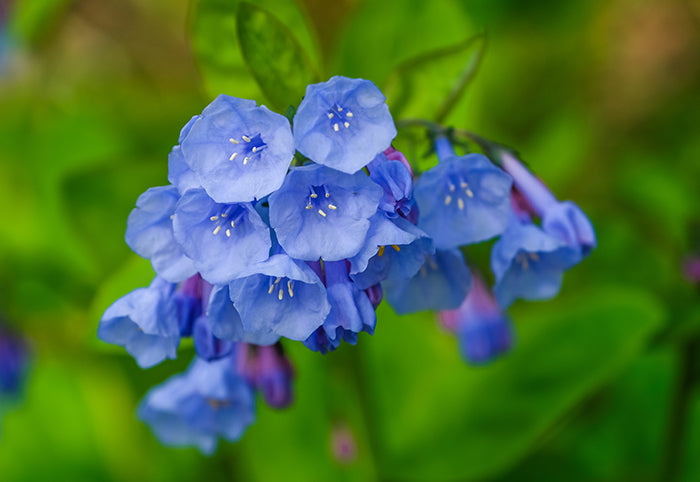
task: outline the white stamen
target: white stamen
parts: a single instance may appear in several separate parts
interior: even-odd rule
[[[283,298],[283,296],[284,292],[282,288],[280,288],[278,295],[278,299],[281,301]]]
[[[345,121],[347,122],[344,122],[344,126],[345,128],[349,128],[350,125],[349,122]]]
[[[226,218],[228,215],[229,214],[223,213],[221,215],[222,218]]]
[[[465,209],[464,208],[464,203],[462,199],[463,198],[458,198],[458,208],[461,210]]]
[[[234,144],[238,144],[240,143],[236,140],[232,138],[231,138],[228,140]]]
[[[274,280],[274,284],[278,284],[281,280],[281,277],[277,277],[275,281]]]
[[[230,229],[227,229],[226,232],[226,236],[229,237],[231,236],[231,232]]]
[[[452,197],[449,195],[447,195],[444,202],[446,204],[444,205],[449,205],[451,203]]]
[[[318,194],[314,193],[313,192],[310,196],[310,197],[315,199],[316,198],[318,197]]]
[[[216,235],[217,235],[221,229],[221,226],[218,226],[214,229],[213,234]]]
[[[343,110],[343,108],[339,106],[337,110],[339,111],[337,112],[342,112]]]
[[[271,294],[274,290],[275,286],[272,284],[271,283],[269,290],[268,289],[268,294]]]
[[[323,210],[319,209],[318,208],[318,212],[321,216],[325,217],[327,216],[325,212]]]
[[[238,154],[237,152],[235,153],[234,153],[230,156],[229,160],[232,161],[233,161]]]
[[[233,221],[231,221],[231,227],[234,228],[235,226],[235,222]]]
[[[255,146],[252,148],[252,152],[255,153],[256,153],[258,148]]]
[[[332,210],[336,210],[337,208],[338,207],[332,204],[328,204],[328,208]]]
[[[468,184],[464,181],[463,180],[460,184],[460,187],[463,188],[467,188],[468,186]]]
[[[243,165],[247,165],[247,163],[249,159],[248,157],[244,157]]]
[[[334,131],[338,132],[339,130],[339,124],[337,123],[336,122],[333,126]]]
[[[331,113],[326,114],[328,115],[328,119],[331,119],[335,116],[333,115],[335,114]]]
[[[219,217],[217,216],[211,216],[210,219],[210,221],[215,221],[219,219]]]
[[[346,115],[346,117],[353,117],[353,113],[349,111],[348,111]]]
[[[454,188],[456,187],[452,184],[449,185],[449,190],[452,192],[454,192],[456,188]]]
[[[470,189],[467,189],[466,192],[467,196],[471,198],[473,198],[474,194],[473,193]]]
[[[288,292],[290,297],[293,297],[292,282],[290,279],[287,283]]]
[[[252,140],[247,136],[243,135],[242,138],[245,142],[249,142]]]

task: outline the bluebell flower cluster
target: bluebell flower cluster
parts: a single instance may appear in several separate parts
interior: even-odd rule
[[[272,407],[283,408],[292,403],[294,370],[281,345],[282,339],[302,342],[308,349],[324,354],[336,350],[342,343],[357,344],[360,333],[374,334],[377,324],[376,310],[384,296],[398,314],[430,310],[453,310],[460,323],[457,332],[466,359],[481,364],[511,346],[511,327],[480,279],[474,282],[461,248],[500,236],[494,250],[497,298],[504,307],[517,297],[542,297],[545,290],[522,294],[516,290],[522,285],[540,285],[538,272],[518,273],[511,266],[522,267],[523,250],[549,264],[541,270],[557,280],[549,265],[569,267],[587,253],[592,244],[579,210],[564,202],[541,212],[542,228],[512,214],[513,171],[498,167],[481,154],[457,155],[447,137],[436,138],[437,165],[416,179],[404,155],[391,146],[397,131],[383,95],[371,81],[335,76],[325,83],[310,85],[292,120],[250,100],[221,95],[185,124],[168,158],[168,185],[150,188],[139,197],[128,219],[125,240],[135,253],[151,261],[156,276],[148,287],[138,288],[112,303],[101,319],[97,334],[103,341],[124,347],[144,369],[176,357],[182,338],[192,338],[196,358],[187,370],[151,390],[139,407],[139,415],[165,445],[192,446],[211,454],[220,439],[237,441],[255,418],[255,394]]]

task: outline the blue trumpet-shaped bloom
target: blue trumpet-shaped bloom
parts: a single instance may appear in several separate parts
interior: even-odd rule
[[[269,345],[273,344],[279,340],[280,336],[273,332],[264,330],[250,331],[245,331],[240,315],[231,300],[228,284],[220,286],[215,286],[212,290],[207,310],[207,314],[210,320],[213,335],[217,338],[223,340],[241,342],[259,345]]]
[[[147,424],[162,443],[168,446],[194,446],[206,455],[214,453],[220,438],[230,441],[237,441],[255,418],[254,394],[250,386],[236,369],[235,362],[235,354],[225,358],[209,362],[196,358],[186,372],[172,377],[162,384],[150,390],[140,404],[138,410],[138,417]]]
[[[552,298],[559,292],[563,278],[563,273],[581,260],[580,249],[568,245],[561,240],[551,236],[529,221],[523,222],[513,214],[506,230],[498,241],[494,244],[491,254],[491,267],[496,279],[495,294],[500,305],[505,308],[519,298],[530,300],[543,300]]]
[[[476,275],[473,278],[473,285],[460,307],[455,310],[440,311],[438,315],[443,325],[458,336],[459,346],[462,356],[468,363],[477,364],[487,363],[511,348],[514,336],[514,332],[511,320],[501,309],[488,288],[480,277]]]
[[[167,358],[174,359],[180,340],[180,331],[178,309],[173,297],[176,285],[157,276],[148,287],[134,290],[116,301],[105,311],[98,328],[98,336],[102,341],[124,347],[135,359],[141,368],[147,368],[155,365]]]
[[[172,186],[162,186],[149,189],[138,198],[135,209],[129,214],[125,239],[130,248],[139,255],[150,260],[156,273],[170,282],[178,282],[188,278],[197,273],[192,260],[187,257],[174,237],[172,216],[180,196],[176,187]]]
[[[507,225],[510,206],[510,193],[512,181],[509,175],[492,164],[484,155],[472,154],[458,157],[445,137],[435,141],[439,164],[423,174],[416,183],[415,196],[421,211],[418,226],[431,236],[437,249],[449,249],[480,242],[501,234]]]
[[[378,154],[389,147],[397,132],[383,94],[373,83],[367,80],[336,76],[323,83],[309,85],[294,118],[294,138],[297,150],[307,157],[316,162],[350,174],[355,173],[366,165]]]
[[[383,154],[379,154],[368,166],[370,173],[370,178],[383,189],[384,194],[380,202],[379,209],[386,213],[390,217],[398,217],[396,216],[408,217],[415,205],[415,201],[413,193],[413,182],[411,174],[407,167],[401,162],[397,160],[390,160]]]
[[[367,293],[355,286],[349,277],[347,262],[343,260],[324,264],[327,293],[331,308],[330,312],[324,323],[303,343],[310,349],[324,354],[337,348],[343,340],[351,344],[356,344],[359,333],[363,331],[373,335],[376,322],[375,309]]]
[[[171,151],[168,157],[168,179],[171,184],[177,187],[178,191],[182,194],[188,190],[202,187],[199,178],[195,172],[191,170],[189,166],[185,161],[180,145],[178,144]],[[190,119],[186,125],[182,129],[180,133],[178,143],[182,142],[189,132],[194,124],[200,116],[196,115]]]
[[[250,203],[218,204],[199,188],[185,193],[177,204],[173,220],[173,228],[175,237],[188,257],[192,259],[195,267],[204,279],[214,284],[228,283],[242,270],[255,263],[267,259],[271,245],[270,230]]]
[[[383,283],[384,291],[387,300],[398,314],[403,314],[429,310],[438,310],[455,309],[460,306],[471,286],[471,275],[467,267],[462,254],[458,249],[452,250],[437,250],[434,255],[424,255],[423,263],[414,276],[409,279],[388,280]]]
[[[275,254],[265,261],[251,267],[240,274],[239,278],[229,283],[230,296],[241,317],[244,331],[254,333],[269,333],[300,341],[307,339],[325,320],[331,308],[326,298],[326,290],[321,280],[305,263],[294,260],[285,254]]]
[[[283,116],[272,112],[264,106],[257,107],[255,101],[235,98],[221,94],[211,103],[194,122],[180,143],[185,162],[197,174],[202,186],[213,199],[220,203],[250,202],[268,195],[281,185],[294,154],[294,141],[288,119]]]
[[[280,244],[287,254],[296,259],[314,261],[320,258],[329,261],[336,261],[356,255],[362,247],[370,225],[369,218],[376,213],[382,194],[382,189],[362,172],[350,175],[319,165],[310,165],[292,169],[286,178],[281,188],[269,196],[270,216],[270,223],[276,234]]]

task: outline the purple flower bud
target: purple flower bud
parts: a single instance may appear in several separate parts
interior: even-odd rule
[[[374,308],[376,310],[382,300],[383,296],[383,291],[381,285],[378,283],[366,289],[365,292],[369,298],[370,302]]]
[[[0,326],[0,399],[6,395],[11,397],[17,395],[21,387],[26,373],[29,354],[28,346],[22,338],[6,329]]]
[[[513,341],[513,331],[511,322],[508,316],[501,311],[493,295],[480,276],[473,272],[473,285],[461,306],[455,310],[439,311],[438,316],[439,321],[445,328],[458,336],[460,350],[464,359],[469,363],[476,364],[488,363],[501,354],[509,350]]]
[[[266,346],[258,347],[255,351],[255,365],[254,386],[262,395],[266,403],[273,408],[287,408],[293,401],[293,388],[292,383],[294,376],[294,371],[291,363],[286,356],[280,344],[272,346]]]

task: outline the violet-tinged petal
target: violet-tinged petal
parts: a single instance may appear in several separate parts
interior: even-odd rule
[[[177,204],[173,220],[174,235],[203,278],[213,284],[227,283],[236,277],[237,273],[257,262],[262,261],[268,257],[271,242],[269,229],[251,203],[225,204],[216,203],[201,189],[187,191]]]
[[[185,161],[198,176],[203,187],[212,198],[220,203],[250,202],[268,195],[281,185],[294,154],[294,143],[289,122],[284,116],[272,112],[264,106],[258,107],[254,101],[235,98],[221,94],[211,103],[196,120],[180,144]]]
[[[255,387],[262,395],[266,403],[273,408],[285,408],[292,404],[294,398],[293,389],[294,370],[289,360],[282,350],[280,344],[273,346],[258,347],[255,353],[255,368],[254,381]]]
[[[207,310],[207,314],[210,320],[213,335],[222,340],[233,341],[248,343],[259,345],[270,345],[275,343],[279,340],[280,336],[272,331],[260,329],[256,331],[249,331],[244,328],[239,314],[230,298],[229,285],[215,286],[212,290]]]
[[[376,155],[389,147],[396,134],[396,129],[387,105],[385,97],[373,83],[367,80],[336,76],[323,83],[309,85],[294,118],[294,138],[297,150],[313,161],[350,174],[355,173],[370,162]]]
[[[382,188],[384,193],[379,205],[379,208],[392,218],[400,215],[404,217],[408,216],[415,204],[413,193],[413,183],[410,171],[399,161],[395,161],[388,160],[384,154],[379,154],[368,166],[370,173],[370,178]]]
[[[574,203],[570,201],[565,201],[557,203],[546,210],[542,218],[542,228],[546,233],[563,241],[569,246],[580,248],[582,256],[587,256],[597,245],[596,235],[593,227],[590,221],[580,208]]]
[[[194,323],[192,336],[197,356],[207,361],[211,361],[217,359],[230,355],[234,347],[234,342],[217,338],[212,331],[211,321],[209,317],[205,315],[197,318]]]
[[[269,196],[270,214],[270,223],[276,233],[279,243],[290,256],[296,259],[314,261],[321,258],[327,261],[335,261],[351,257],[357,254],[362,247],[370,224],[369,219],[377,210],[382,194],[381,188],[373,182],[362,172],[350,175],[319,165],[311,165],[292,169],[286,178],[281,188]]]

